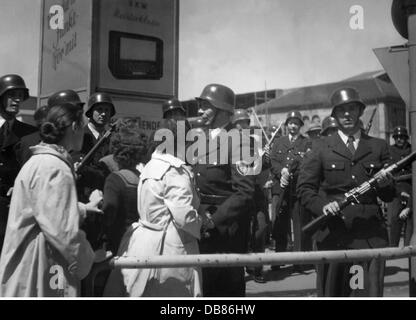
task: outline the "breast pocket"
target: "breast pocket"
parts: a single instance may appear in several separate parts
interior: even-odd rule
[[[345,168],[345,163],[341,161],[327,161],[329,162],[324,162],[323,166],[324,168],[324,173],[325,179],[328,183],[330,185],[338,184],[346,179]]]
[[[383,165],[380,162],[376,161],[368,161],[363,163],[363,167],[365,172],[368,177],[371,177],[381,169],[382,169]]]

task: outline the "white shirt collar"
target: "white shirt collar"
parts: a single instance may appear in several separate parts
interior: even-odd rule
[[[354,143],[355,148],[357,148],[359,140],[360,140],[361,136],[361,130],[360,128],[357,132],[352,135],[355,138]],[[346,146],[346,143],[347,145],[349,135],[344,134],[341,130],[338,130],[338,133],[340,137]]]
[[[91,123],[92,122],[88,122],[87,127],[88,125],[88,127],[94,136],[97,140],[100,134]]]
[[[301,134],[293,135],[289,133],[288,135],[289,137],[289,141],[293,141],[297,140],[300,135]]]
[[[3,126],[6,121],[6,119],[4,119],[4,118],[0,116],[0,128]],[[13,120],[9,121],[10,126],[11,125],[13,124],[15,119],[11,119]]]

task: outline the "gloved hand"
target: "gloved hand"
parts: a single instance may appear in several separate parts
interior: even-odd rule
[[[323,211],[324,215],[331,215],[335,216],[339,214],[340,213],[340,209],[337,201],[334,201],[329,203],[323,207]]]
[[[393,180],[393,178],[392,174],[387,172],[383,169],[377,173],[377,184],[379,188],[383,188],[388,186],[392,184]]]
[[[286,167],[282,169],[281,173],[280,186],[283,188],[287,187],[289,184],[290,174],[288,168],[287,169]]]
[[[405,220],[409,217],[410,209],[411,208],[406,207],[408,208],[405,208],[400,212],[399,217],[401,220]]]

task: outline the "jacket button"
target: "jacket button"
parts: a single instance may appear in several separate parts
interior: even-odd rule
[[[356,178],[353,174],[352,177],[352,179],[355,179]]]

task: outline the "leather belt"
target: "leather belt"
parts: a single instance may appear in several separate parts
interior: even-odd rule
[[[200,197],[201,204],[218,205],[220,205],[228,199],[228,196],[213,195],[209,195],[201,193],[200,194],[199,193]]]

